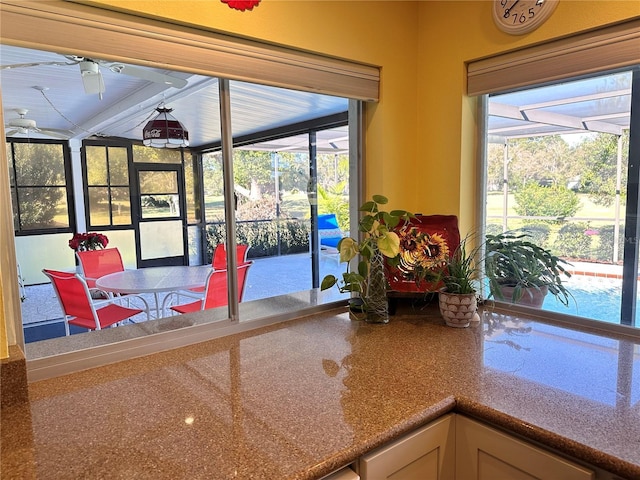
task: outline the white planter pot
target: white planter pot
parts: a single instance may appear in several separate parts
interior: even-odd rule
[[[475,293],[467,294],[461,294],[449,293],[440,289],[439,294],[439,306],[441,315],[445,321],[446,325],[457,328],[463,328],[467,327],[477,314],[477,299]]]

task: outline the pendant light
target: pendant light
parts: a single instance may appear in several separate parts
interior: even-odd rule
[[[164,107],[166,106],[162,102],[156,109],[158,115],[147,123],[143,129],[143,145],[159,148],[177,148],[189,146],[188,133],[181,123],[169,113],[174,109]]]

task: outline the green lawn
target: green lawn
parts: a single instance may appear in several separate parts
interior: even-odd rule
[[[578,194],[580,201],[580,208],[574,217],[587,218],[606,218],[611,220],[600,221],[594,220],[589,222],[590,225],[595,227],[609,224],[612,225],[615,217],[615,206],[606,207],[594,204],[586,194]],[[490,192],[487,197],[487,216],[501,216],[503,211],[503,201],[504,197],[501,192]],[[517,215],[514,209],[516,202],[513,194],[508,194],[508,216]],[[522,225],[521,220],[510,220],[510,228],[516,228]],[[624,205],[620,205],[622,219],[624,219]],[[492,223],[498,222],[498,219],[492,219]]]

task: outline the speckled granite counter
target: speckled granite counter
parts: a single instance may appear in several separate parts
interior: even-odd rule
[[[30,385],[30,404],[4,409],[2,421],[2,478],[83,479],[91,478],[210,479],[315,479],[356,459],[359,455],[452,410],[488,421],[541,442],[567,454],[627,478],[640,478],[640,346],[628,337],[601,336],[534,321],[521,320],[493,312],[485,314],[481,324],[467,329],[449,329],[435,312],[395,316],[389,325],[377,326],[350,320],[342,309],[330,312]]]

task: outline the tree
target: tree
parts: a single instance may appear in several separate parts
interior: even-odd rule
[[[57,210],[65,200],[66,186],[62,146],[58,144],[20,143],[13,143],[14,151],[15,169],[14,180],[17,187],[18,205],[20,216],[20,229],[49,228],[69,225],[68,214],[62,225],[55,222]]]
[[[598,133],[576,146],[574,156],[581,167],[581,189],[589,194],[590,199],[598,205],[609,206],[614,202],[616,191],[618,137],[615,135]],[[622,165],[626,166],[628,162],[628,151],[629,131],[627,130],[623,136],[622,159]],[[621,179],[621,196],[626,196],[626,189],[627,169],[623,167]]]
[[[523,216],[539,216],[560,218],[573,217],[579,209],[580,203],[576,193],[570,190],[565,185],[553,185],[549,187],[542,186],[536,182],[529,182],[515,193],[515,199],[517,203],[514,208],[517,214]]]
[[[272,176],[272,154],[268,151],[244,150],[235,149],[234,152],[234,179],[241,192],[247,192],[250,200],[259,200],[265,191],[273,191],[274,183]]]
[[[509,165],[508,177],[510,186],[516,189],[531,182],[564,185],[579,172],[578,167],[571,160],[571,150],[567,142],[558,135],[515,139],[508,141]]]

